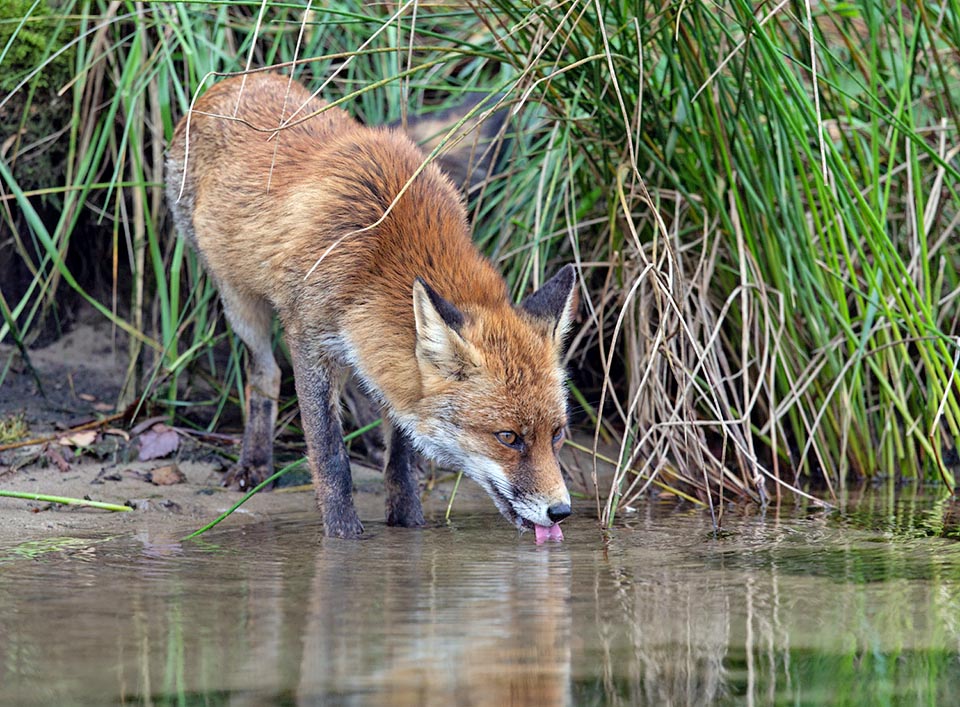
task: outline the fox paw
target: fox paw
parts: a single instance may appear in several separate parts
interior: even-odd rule
[[[250,490],[261,483],[273,473],[272,469],[265,465],[256,465],[237,463],[226,472],[221,482],[221,486],[235,490],[245,492]]]
[[[415,499],[415,503],[399,504],[400,505],[388,504],[387,515],[386,522],[388,526],[414,528],[422,527],[426,525],[419,499]]]
[[[363,526],[356,514],[352,509],[350,511],[342,513],[331,513],[327,512],[323,514],[324,533],[327,537],[344,538],[350,539],[355,538],[359,538],[363,532]]]

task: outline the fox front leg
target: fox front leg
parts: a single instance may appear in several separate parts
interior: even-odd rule
[[[420,527],[425,525],[416,477],[415,452],[406,434],[393,424],[388,433],[389,437],[387,445],[388,452],[384,472],[387,495],[387,526]]]
[[[317,504],[322,514],[325,534],[330,537],[355,538],[362,534],[363,527],[357,515],[352,498],[352,480],[348,454],[344,443],[339,411],[339,399],[342,377],[334,365],[326,362],[320,353],[293,343],[293,337],[288,337],[294,366],[295,381]]]

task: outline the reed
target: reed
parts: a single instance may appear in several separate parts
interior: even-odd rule
[[[222,411],[242,398],[240,350],[224,327],[214,291],[189,251],[173,236],[161,196],[163,144],[196,93],[219,73],[278,64],[369,123],[384,123],[454,104],[474,90],[489,97],[479,111],[507,105],[517,134],[505,167],[471,202],[477,241],[502,269],[518,298],[565,261],[575,260],[583,278],[583,308],[570,359],[579,418],[592,422],[596,447],[614,439],[615,473],[595,477],[597,510],[605,524],[661,482],[715,505],[721,498],[771,499],[811,478],[826,483],[828,495],[854,477],[938,479],[952,490],[960,428],[960,238],[960,5],[859,0],[845,3],[563,2],[531,4],[505,0],[371,6],[358,2],[120,3],[40,0],[9,4],[16,16],[0,17],[0,74],[16,80],[0,101],[2,124],[0,266],[16,257],[26,284],[0,289],[0,338],[24,350],[57,313],[58,293],[68,289],[114,323],[131,360],[124,399],[144,393],[188,422],[202,406],[204,425],[215,426]],[[44,135],[31,134],[27,119],[59,95],[68,119]],[[54,149],[63,172],[38,176],[30,166]],[[190,393],[199,379],[215,388],[202,402]]]

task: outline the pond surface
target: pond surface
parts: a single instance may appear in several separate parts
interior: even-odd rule
[[[413,532],[367,523],[367,537],[360,542],[324,540],[316,514],[285,516],[267,524],[212,531],[198,540],[181,543],[142,536],[55,539],[0,549],[0,703],[21,705],[124,704],[440,705],[949,704],[960,694],[960,545],[954,539],[953,505],[942,501],[875,497],[840,511],[797,510],[724,516],[722,533],[715,537],[708,513],[650,504],[604,539],[594,522],[584,518],[565,525],[565,543],[536,546],[530,533],[520,537],[492,513],[456,517],[454,525]]]

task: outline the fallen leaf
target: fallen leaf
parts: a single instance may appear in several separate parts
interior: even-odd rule
[[[89,447],[94,443],[98,434],[96,430],[88,430],[79,432],[59,438],[58,442],[61,446],[74,447]]]
[[[61,473],[65,473],[71,470],[70,465],[61,453],[55,448],[55,447],[47,445],[43,455],[51,462],[57,466]]]
[[[186,481],[185,475],[181,472],[176,464],[162,466],[152,470],[149,474],[148,480],[153,484],[159,486],[164,486],[182,483]]]
[[[174,430],[163,424],[155,424],[151,429],[140,435],[140,446],[138,457],[139,461],[145,461],[164,457],[177,450],[179,443],[179,437]]]
[[[163,416],[157,416],[142,421],[130,430],[131,436],[136,436],[144,432],[156,424],[163,422],[166,418]]]
[[[21,130],[15,132],[5,139],[0,148],[0,158],[5,157],[13,144],[17,141],[17,139],[26,134],[26,128],[22,128]]]

